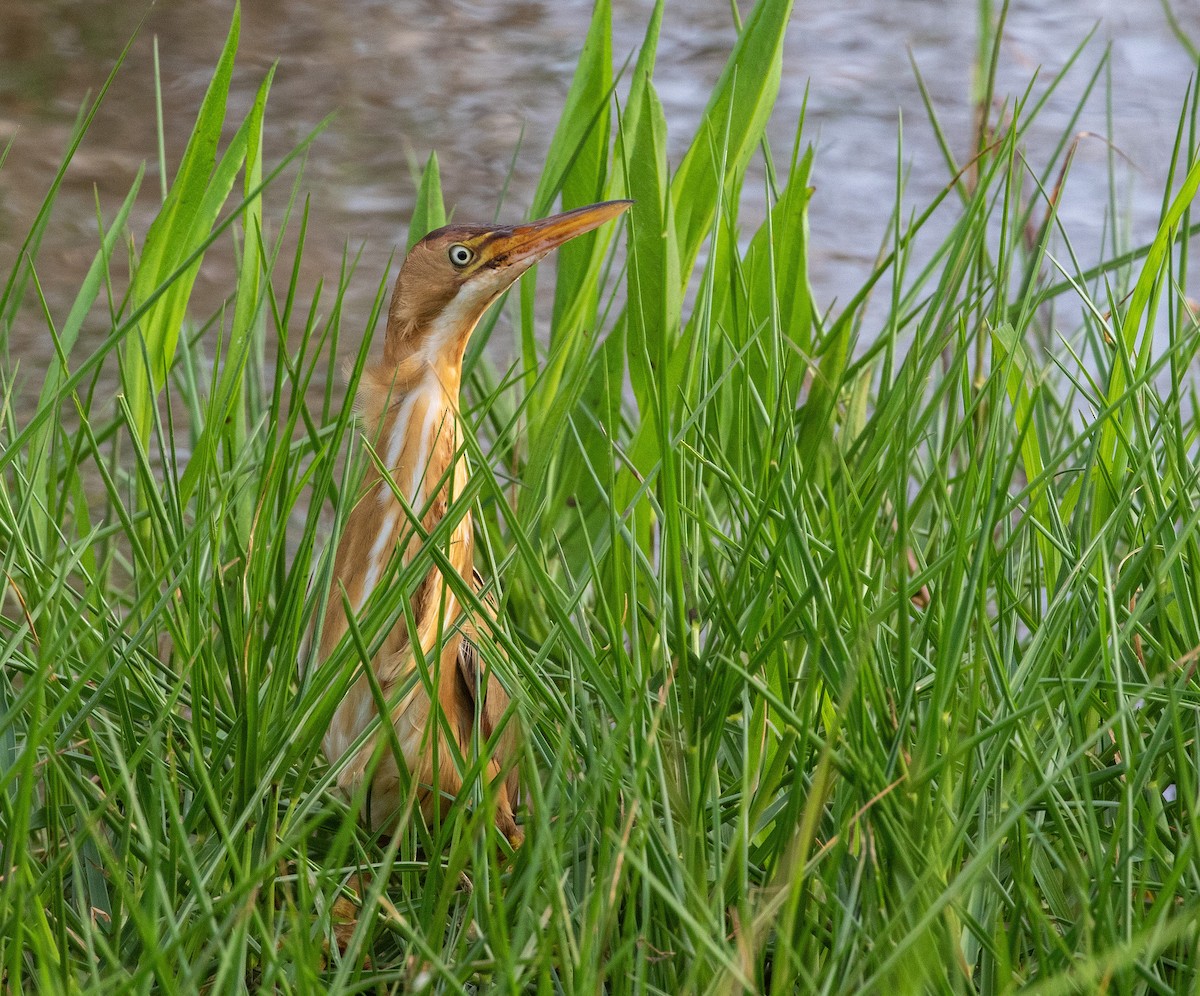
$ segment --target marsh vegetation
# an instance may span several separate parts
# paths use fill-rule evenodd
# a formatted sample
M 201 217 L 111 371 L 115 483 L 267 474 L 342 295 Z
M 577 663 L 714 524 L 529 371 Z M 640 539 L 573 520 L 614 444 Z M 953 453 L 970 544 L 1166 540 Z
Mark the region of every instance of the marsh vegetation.
M 336 534 L 370 454 L 351 407 L 388 287 L 356 252 L 320 287 L 300 283 L 308 215 L 301 182 L 274 212 L 263 198 L 303 147 L 274 163 L 262 153 L 270 73 L 242 121 L 225 121 L 239 28 L 236 17 L 181 162 L 161 165 L 161 194 L 136 177 L 116 214 L 98 212 L 94 260 L 67 314 L 41 307 L 38 251 L 61 181 L 103 90 L 81 112 L 74 142 L 0 291 L 0 329 L 36 316 L 56 353 L 31 409 L 14 403 L 17 384 L 43 372 L 0 366 L 0 936 L 6 985 L 48 991 L 347 991 L 732 992 L 1192 992 L 1198 981 L 1197 729 L 1200 724 L 1200 488 L 1195 363 L 1200 337 L 1187 289 L 1192 202 L 1200 183 L 1197 91 L 1185 89 L 1158 234 L 1146 244 L 1121 245 L 1117 196 L 1095 208 L 1113 219 L 1102 262 L 1083 265 L 1055 211 L 1076 145 L 1073 125 L 1045 161 L 1027 159 L 1023 138 L 1062 76 L 1004 96 L 990 90 L 1004 10 L 982 19 L 976 142 L 946 151 L 943 193 L 916 214 L 902 209 L 903 143 L 884 250 L 860 292 L 824 311 L 812 298 L 807 273 L 811 155 L 802 118 L 789 149 L 766 141 L 791 3 L 762 0 L 750 10 L 685 156 L 667 161 L 667 123 L 653 83 L 661 4 L 631 65 L 614 67 L 608 2 L 599 0 L 530 215 L 621 196 L 636 200 L 624 228 L 581 237 L 508 299 L 518 362 L 497 371 L 484 353 L 495 316 L 475 335 L 464 381 L 472 485 L 455 507 L 474 510 L 479 557 L 502 591 L 497 660 L 526 731 L 524 842 L 514 853 L 497 839 L 479 759 L 462 760 L 470 790 L 429 825 L 415 812 L 388 838 L 373 837 L 337 795 L 319 744 L 339 696 L 457 522 L 454 509 L 412 566 L 393 574 L 324 672 L 311 669 L 307 631 L 323 609 Z M 195 315 L 189 291 L 210 247 L 233 242 L 239 264 L 224 308 Z M 435 158 L 420 179 L 413 238 L 446 218 Z M 378 286 L 367 331 L 341 322 L 345 288 L 360 280 Z M 130 230 L 130 205 L 148 195 L 162 202 L 148 230 Z M 931 212 L 951 207 L 956 221 L 933 245 L 921 241 Z M 80 326 L 100 313 L 108 334 L 81 348 Z M 765 220 L 747 231 L 738 214 L 752 200 Z M 1113 85 L 1100 58 L 1087 95 Z M 752 162 L 766 175 L 761 190 L 744 183 Z

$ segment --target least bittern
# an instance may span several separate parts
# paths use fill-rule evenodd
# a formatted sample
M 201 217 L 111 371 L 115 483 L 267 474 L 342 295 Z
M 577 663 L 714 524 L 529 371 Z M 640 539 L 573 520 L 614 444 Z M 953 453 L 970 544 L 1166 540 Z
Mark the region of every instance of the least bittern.
M 429 535 L 446 514 L 452 496 L 464 493 L 470 469 L 462 454 L 458 402 L 464 349 L 478 322 L 492 302 L 538 260 L 568 240 L 592 230 L 623 212 L 631 202 L 611 200 L 517 227 L 451 225 L 431 233 L 414 246 L 403 263 L 391 301 L 382 360 L 363 372 L 358 399 L 360 416 L 390 481 L 373 465 L 367 470 L 365 488 L 349 515 L 336 552 L 333 583 L 320 641 L 320 659 L 326 660 L 348 629 L 345 605 L 359 613 L 395 556 L 405 565 L 421 550 L 420 534 Z M 417 668 L 416 642 L 435 680 L 436 699 L 445 721 L 438 721 L 424 683 L 417 681 L 389 708 L 409 782 L 420 787 L 418 797 L 427 811 L 437 798 L 456 795 L 463 785 L 445 738 L 449 732 L 465 757 L 476 730 L 490 739 L 509 705 L 509 697 L 491 669 L 481 662 L 474 628 L 440 569 L 432 567 L 409 593 L 416 636 L 401 617 L 369 663 L 388 702 Z M 377 714 L 375 700 L 365 672 L 354 681 L 335 713 L 322 745 L 331 763 L 343 757 Z M 521 838 L 513 814 L 517 791 L 515 724 L 509 723 L 498 738 L 486 771 L 495 788 L 497 827 L 513 842 Z M 405 802 L 397 759 L 389 750 L 375 770 L 367 799 L 366 821 L 377 830 L 396 820 Z M 481 591 L 483 582 L 474 568 L 473 526 L 469 512 L 456 523 L 444 552 L 453 570 Z M 359 787 L 375 749 L 372 736 L 343 767 L 338 784 L 350 795 Z

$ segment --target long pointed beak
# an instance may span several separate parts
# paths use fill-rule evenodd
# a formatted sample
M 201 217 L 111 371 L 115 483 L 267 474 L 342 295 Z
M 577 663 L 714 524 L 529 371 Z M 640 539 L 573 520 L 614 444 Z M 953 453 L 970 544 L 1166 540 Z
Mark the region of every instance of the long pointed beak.
M 612 200 L 571 210 L 531 223 L 514 227 L 507 232 L 496 237 L 491 244 L 491 256 L 508 264 L 538 259 L 569 240 L 593 230 L 627 210 L 633 202 L 629 200 Z

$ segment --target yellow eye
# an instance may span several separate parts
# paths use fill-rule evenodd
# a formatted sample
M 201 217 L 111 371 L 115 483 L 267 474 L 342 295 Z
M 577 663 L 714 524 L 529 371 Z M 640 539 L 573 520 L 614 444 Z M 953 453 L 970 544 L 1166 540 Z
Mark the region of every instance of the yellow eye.
M 475 258 L 475 254 L 468 246 L 461 244 L 455 244 L 449 247 L 448 254 L 450 262 L 456 267 L 461 268 L 470 263 Z

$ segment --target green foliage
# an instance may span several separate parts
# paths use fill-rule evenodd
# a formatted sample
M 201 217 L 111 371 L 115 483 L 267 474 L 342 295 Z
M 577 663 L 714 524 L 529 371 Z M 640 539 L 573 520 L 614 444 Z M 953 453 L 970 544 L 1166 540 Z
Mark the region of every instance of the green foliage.
M 424 236 L 446 224 L 447 219 L 441 187 L 440 172 L 436 151 L 430 155 L 419 181 L 417 197 L 409 227 L 407 246 L 409 250 Z
M 625 82 L 614 72 L 610 4 L 597 6 L 535 200 L 536 214 L 604 198 L 634 197 L 626 222 L 574 242 L 558 256 L 550 332 L 536 325 L 532 273 L 519 293 L 517 376 L 497 379 L 473 342 L 465 399 L 472 483 L 413 563 L 386 580 L 325 668 L 313 668 L 310 628 L 328 597 L 333 545 L 372 449 L 354 422 L 352 398 L 389 292 L 382 279 L 365 333 L 342 329 L 341 298 L 357 267 L 349 258 L 330 287 L 300 285 L 308 213 L 273 209 L 261 141 L 270 74 L 242 125 L 219 151 L 238 33 L 237 16 L 175 179 L 145 237 L 128 229 L 141 174 L 113 219 L 98 219 L 96 257 L 61 323 L 38 294 L 37 253 L 62 172 L 0 294 L 0 323 L 42 321 L 58 352 L 32 412 L 18 406 L 14 369 L 0 369 L 0 969 L 13 991 L 398 991 L 962 993 L 1187 992 L 1197 988 L 1200 580 L 1195 364 L 1200 337 L 1186 294 L 1190 205 L 1200 181 L 1196 94 L 1188 96 L 1158 236 L 1083 269 L 1054 211 L 1071 156 L 1072 123 L 1051 161 L 1029 164 L 1021 141 L 1062 75 L 1014 99 L 991 121 L 993 66 L 979 66 L 980 132 L 967 168 L 947 151 L 945 193 L 907 222 L 899 182 L 884 253 L 859 294 L 826 315 L 813 302 L 807 274 L 812 157 L 802 133 L 781 170 L 763 133 L 778 89 L 790 2 L 761 0 L 749 13 L 687 153 L 673 171 L 654 75 L 661 2 Z M 502 593 L 499 625 L 481 635 L 526 729 L 524 844 L 513 854 L 496 837 L 481 757 L 454 758 L 469 788 L 428 826 L 415 810 L 386 838 L 371 837 L 337 793 L 319 742 L 338 700 L 386 631 L 411 610 L 405 592 L 435 562 L 466 509 L 474 508 L 481 562 Z M 189 317 L 190 287 L 209 245 L 235 235 L 240 255 L 231 319 Z M 409 242 L 446 221 L 436 156 L 422 174 Z M 768 177 L 753 231 L 738 222 L 756 156 Z M 994 60 L 999 32 L 985 3 L 979 51 Z M 956 219 L 937 243 L 922 231 L 939 205 Z M 141 247 L 128 278 L 112 262 L 126 237 Z M 240 172 L 243 198 L 225 208 Z

